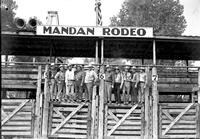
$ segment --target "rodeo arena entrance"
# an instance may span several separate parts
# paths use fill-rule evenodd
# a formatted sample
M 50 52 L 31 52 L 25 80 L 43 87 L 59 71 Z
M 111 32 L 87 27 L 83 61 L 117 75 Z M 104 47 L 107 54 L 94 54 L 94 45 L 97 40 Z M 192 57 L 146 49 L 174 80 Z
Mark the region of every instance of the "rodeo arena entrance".
M 2 80 L 1 131 L 1 137 L 5 139 L 41 139 L 58 139 L 62 138 L 73 139 L 135 139 L 190 138 L 200 138 L 200 67 L 189 66 L 187 61 L 192 60 L 200 60 L 200 37 L 179 37 L 153 36 L 153 29 L 142 27 L 103 27 L 99 26 L 93 27 L 73 27 L 59 26 L 37 26 L 36 32 L 19 32 L 15 33 L 7 32 L 2 32 L 2 55 L 46 56 L 67 57 L 88 57 L 96 59 L 96 63 L 92 65 L 97 76 L 97 83 L 92 86 L 91 99 L 83 101 L 66 101 L 62 99 L 52 98 L 54 94 L 58 94 L 55 84 L 51 81 L 56 79 L 50 77 L 52 66 L 63 67 L 56 63 L 53 65 L 50 61 L 46 63 L 28 62 L 10 62 L 2 63 Z M 132 102 L 132 96 L 128 93 L 126 104 L 121 92 L 114 97 L 115 89 L 111 94 L 111 101 L 106 101 L 108 95 L 106 91 L 106 71 L 108 67 L 118 67 L 123 70 L 127 66 L 142 69 L 145 79 L 145 86 L 142 91 L 142 100 Z M 104 58 L 119 58 L 140 59 L 143 63 L 132 65 L 113 65 L 104 62 Z M 156 63 L 159 60 L 186 60 L 187 66 L 171 66 Z M 181 97 L 188 96 L 187 101 L 170 101 L 160 100 L 164 96 L 170 98 L 173 94 Z M 26 97 L 22 98 L 7 97 L 8 92 L 17 93 L 24 93 Z M 144 59 L 153 61 L 152 64 L 145 64 Z M 68 64 L 62 64 L 64 67 Z M 88 67 L 87 64 L 82 67 Z

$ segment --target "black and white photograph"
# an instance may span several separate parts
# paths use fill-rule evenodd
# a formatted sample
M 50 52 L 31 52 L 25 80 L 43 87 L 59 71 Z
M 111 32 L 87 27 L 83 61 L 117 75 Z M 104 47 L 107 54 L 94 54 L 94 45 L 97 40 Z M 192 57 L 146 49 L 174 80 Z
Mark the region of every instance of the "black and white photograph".
M 1 0 L 1 115 L 0 138 L 5 139 L 200 139 L 200 0 Z

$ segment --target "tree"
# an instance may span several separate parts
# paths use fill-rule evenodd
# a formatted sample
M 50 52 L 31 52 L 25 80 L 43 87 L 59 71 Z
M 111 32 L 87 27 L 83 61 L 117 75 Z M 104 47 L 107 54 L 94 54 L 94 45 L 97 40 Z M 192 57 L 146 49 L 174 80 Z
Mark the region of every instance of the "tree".
M 118 15 L 110 18 L 111 22 L 111 26 L 128 26 L 149 27 L 153 27 L 154 33 L 154 35 L 177 36 L 180 36 L 184 31 L 186 27 L 186 21 L 184 15 L 183 17 L 183 13 L 184 7 L 180 4 L 179 0 L 126 0 L 123 4 Z
M 16 30 L 16 25 L 15 27 L 14 20 L 15 14 L 14 10 L 15 10 L 19 7 L 16 4 L 16 2 L 12 0 L 2 0 L 1 3 L 1 30 L 4 31 L 11 31 Z

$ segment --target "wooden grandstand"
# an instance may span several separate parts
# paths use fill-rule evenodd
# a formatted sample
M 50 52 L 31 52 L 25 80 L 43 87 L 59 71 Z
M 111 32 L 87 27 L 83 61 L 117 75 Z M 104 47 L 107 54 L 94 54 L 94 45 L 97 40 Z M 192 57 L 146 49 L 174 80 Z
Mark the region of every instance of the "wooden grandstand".
M 2 86 L 1 127 L 1 136 L 5 138 L 32 139 L 58 139 L 62 138 L 75 139 L 85 138 L 98 139 L 147 139 L 182 138 L 191 139 L 200 138 L 200 67 L 190 67 L 192 66 L 176 67 L 155 64 L 157 59 L 188 60 L 200 60 L 200 37 L 162 37 L 164 36 L 149 38 L 120 38 L 78 37 L 44 36 L 8 33 L 2 33 L 2 54 L 7 55 L 19 55 L 46 56 L 50 56 L 83 57 L 93 57 L 97 59 L 101 59 L 101 63 L 96 63 L 100 68 L 100 73 L 104 73 L 103 66 L 104 68 L 103 58 L 117 58 L 115 57 L 128 58 L 153 59 L 153 65 L 137 65 L 146 67 L 146 71 L 148 75 L 148 85 L 145 94 L 145 103 L 132 105 L 122 106 L 104 104 L 104 80 L 100 79 L 99 89 L 94 87 L 93 95 L 93 99 L 91 103 L 86 102 L 76 103 L 54 102 L 50 101 L 49 79 L 44 76 L 50 66 L 50 63 L 36 63 L 12 64 L 8 63 L 2 66 Z M 159 97 L 163 94 L 168 95 L 173 93 L 177 95 L 188 94 L 191 98 L 184 102 L 159 102 Z M 27 94 L 22 98 L 6 98 L 6 94 L 10 92 L 20 92 L 31 93 L 33 97 L 27 97 Z M 113 51 L 117 49 L 122 52 L 118 55 Z

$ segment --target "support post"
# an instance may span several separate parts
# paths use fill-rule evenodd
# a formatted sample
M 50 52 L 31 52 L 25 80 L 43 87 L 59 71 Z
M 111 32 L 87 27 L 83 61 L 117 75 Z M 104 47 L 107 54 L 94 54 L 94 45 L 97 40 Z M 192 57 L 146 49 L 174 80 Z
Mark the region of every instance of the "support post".
M 197 91 L 198 102 L 200 105 L 200 67 L 198 70 L 198 93 Z
M 144 123 L 144 139 L 149 139 L 149 134 L 150 128 L 149 130 L 150 123 L 149 119 L 150 121 L 149 114 L 150 110 L 149 101 L 149 93 L 150 83 L 149 78 L 152 78 L 148 75 L 150 74 L 149 69 L 150 68 L 146 68 L 147 80 L 148 80 L 147 85 L 145 91 L 145 99 L 144 114 L 144 119 L 145 117 L 144 121 L 145 125 Z
M 40 133 L 41 124 L 40 117 L 41 119 L 40 108 L 40 102 L 41 104 L 40 100 L 40 96 L 42 95 L 41 91 L 42 75 L 42 69 L 41 65 L 39 66 L 38 67 L 38 71 L 37 86 L 36 98 L 35 111 L 35 119 L 34 123 L 35 121 L 34 126 L 34 137 L 35 139 L 39 139 L 41 134 Z
M 44 96 L 43 111 L 43 116 L 42 131 L 42 139 L 47 139 L 48 133 L 48 124 L 49 108 L 50 92 L 48 83 L 48 79 L 46 76 L 44 86 Z M 45 68 L 45 73 L 49 72 L 48 71 L 49 65 L 46 65 Z
M 98 56 L 99 58 L 98 53 L 98 40 L 96 40 L 95 51 L 95 61 L 97 65 L 98 63 Z
M 152 128 L 153 126 L 153 139 L 158 139 L 158 119 L 159 121 L 158 116 L 158 104 L 159 96 L 157 88 L 157 80 L 153 80 L 152 83 L 152 89 L 153 105 L 153 112 L 152 117 L 153 123 Z M 153 63 L 154 67 L 152 69 L 152 80 L 155 77 L 157 77 L 157 70 L 155 66 L 156 64 L 156 43 L 154 39 L 153 41 Z
M 103 128 L 104 130 L 104 80 L 102 79 L 100 79 L 99 94 L 99 120 L 98 135 L 98 139 L 103 139 L 104 135 L 103 130 L 104 132 Z M 103 54 L 103 47 L 104 43 L 103 45 L 103 39 L 101 42 L 101 65 L 102 63 L 100 70 L 100 74 L 103 74 L 104 72 L 103 57 L 104 57 Z

